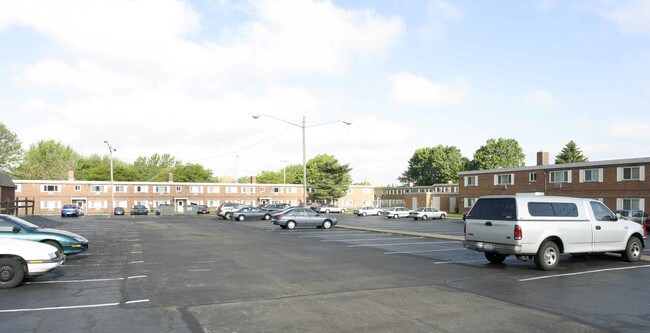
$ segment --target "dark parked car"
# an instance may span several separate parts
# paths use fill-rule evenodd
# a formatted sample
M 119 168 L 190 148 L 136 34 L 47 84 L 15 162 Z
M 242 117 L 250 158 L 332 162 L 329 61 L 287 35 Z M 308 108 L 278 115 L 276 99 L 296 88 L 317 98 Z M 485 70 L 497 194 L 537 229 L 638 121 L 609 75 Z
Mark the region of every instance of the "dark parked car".
M 288 204 L 284 203 L 282 204 L 270 204 L 263 207 L 262 209 L 266 211 L 273 212 L 277 211 L 281 211 L 287 208 L 292 207 Z
M 328 229 L 337 224 L 337 219 L 333 217 L 319 214 L 311 209 L 302 207 L 293 207 L 274 214 L 272 218 L 272 223 L 279 226 L 283 229 L 293 229 L 299 226 L 308 226 Z
M 225 219 L 231 219 L 232 217 L 232 212 L 241 208 L 245 206 L 245 205 L 240 203 L 228 202 L 230 203 L 225 203 L 220 206 L 217 210 L 216 213 L 217 215 L 222 217 Z
M 83 237 L 77 234 L 68 231 L 56 229 L 42 228 L 20 218 L 9 215 L 0 214 L 0 237 L 7 238 L 20 239 L 34 241 L 45 243 L 56 247 L 62 253 L 66 255 L 76 254 L 88 250 L 89 245 L 89 241 Z
M 130 213 L 130 215 L 148 215 L 149 211 L 149 210 L 146 206 L 142 205 L 134 205 L 131 210 Z
M 247 219 L 257 219 L 270 220 L 272 216 L 272 212 L 263 210 L 258 208 L 254 207 L 247 206 L 239 209 L 232 212 L 232 217 L 239 221 L 243 221 Z
M 125 209 L 122 207 L 115 207 L 114 210 L 114 215 L 125 215 Z
M 198 205 L 197 208 L 197 213 L 200 214 L 210 214 L 210 208 L 206 205 Z
M 75 217 L 81 216 L 85 215 L 83 209 L 76 205 L 72 204 L 68 204 L 64 205 L 61 211 L 61 217 L 73 216 Z

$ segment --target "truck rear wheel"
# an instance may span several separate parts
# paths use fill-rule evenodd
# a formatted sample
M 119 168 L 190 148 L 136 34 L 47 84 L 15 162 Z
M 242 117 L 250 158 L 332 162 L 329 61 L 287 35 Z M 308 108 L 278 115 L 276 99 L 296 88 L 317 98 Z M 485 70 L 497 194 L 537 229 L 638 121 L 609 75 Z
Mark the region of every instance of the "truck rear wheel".
M 505 255 L 500 254 L 496 253 L 484 252 L 486 259 L 492 263 L 493 264 L 501 264 L 505 260 L 507 256 Z
M 535 265 L 538 269 L 546 271 L 555 269 L 559 263 L 560 252 L 557 244 L 551 241 L 543 242 L 534 258 Z

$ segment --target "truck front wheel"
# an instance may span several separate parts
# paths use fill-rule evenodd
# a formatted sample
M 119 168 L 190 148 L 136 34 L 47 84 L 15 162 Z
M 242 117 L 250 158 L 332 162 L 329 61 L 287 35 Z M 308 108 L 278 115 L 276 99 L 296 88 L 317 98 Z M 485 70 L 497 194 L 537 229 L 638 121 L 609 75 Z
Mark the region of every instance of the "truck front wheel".
M 534 257 L 534 261 L 537 268 L 541 270 L 547 271 L 555 269 L 559 263 L 560 252 L 557 244 L 551 241 L 544 241 L 540 247 L 537 253 Z
M 635 262 L 640 260 L 643 247 L 641 242 L 638 237 L 633 236 L 628 240 L 625 251 L 621 254 L 624 260 L 630 262 Z

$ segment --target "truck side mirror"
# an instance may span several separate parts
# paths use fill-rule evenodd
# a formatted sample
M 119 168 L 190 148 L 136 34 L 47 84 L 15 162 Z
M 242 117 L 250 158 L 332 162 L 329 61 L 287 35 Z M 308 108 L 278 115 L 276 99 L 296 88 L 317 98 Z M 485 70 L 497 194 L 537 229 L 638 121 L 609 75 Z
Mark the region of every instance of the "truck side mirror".
M 466 221 L 467 215 L 467 213 L 464 213 L 462 216 L 463 221 Z

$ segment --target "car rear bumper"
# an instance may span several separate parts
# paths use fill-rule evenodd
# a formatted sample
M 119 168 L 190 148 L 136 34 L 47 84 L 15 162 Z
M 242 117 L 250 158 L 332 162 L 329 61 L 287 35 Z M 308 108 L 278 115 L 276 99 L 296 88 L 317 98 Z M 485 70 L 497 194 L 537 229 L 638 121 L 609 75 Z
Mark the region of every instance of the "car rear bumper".
M 477 251 L 481 252 L 485 252 L 496 253 L 506 255 L 518 255 L 522 254 L 522 245 L 513 245 L 493 243 L 487 242 L 473 241 L 469 241 L 465 240 L 467 241 L 463 241 L 463 246 L 468 249 Z

